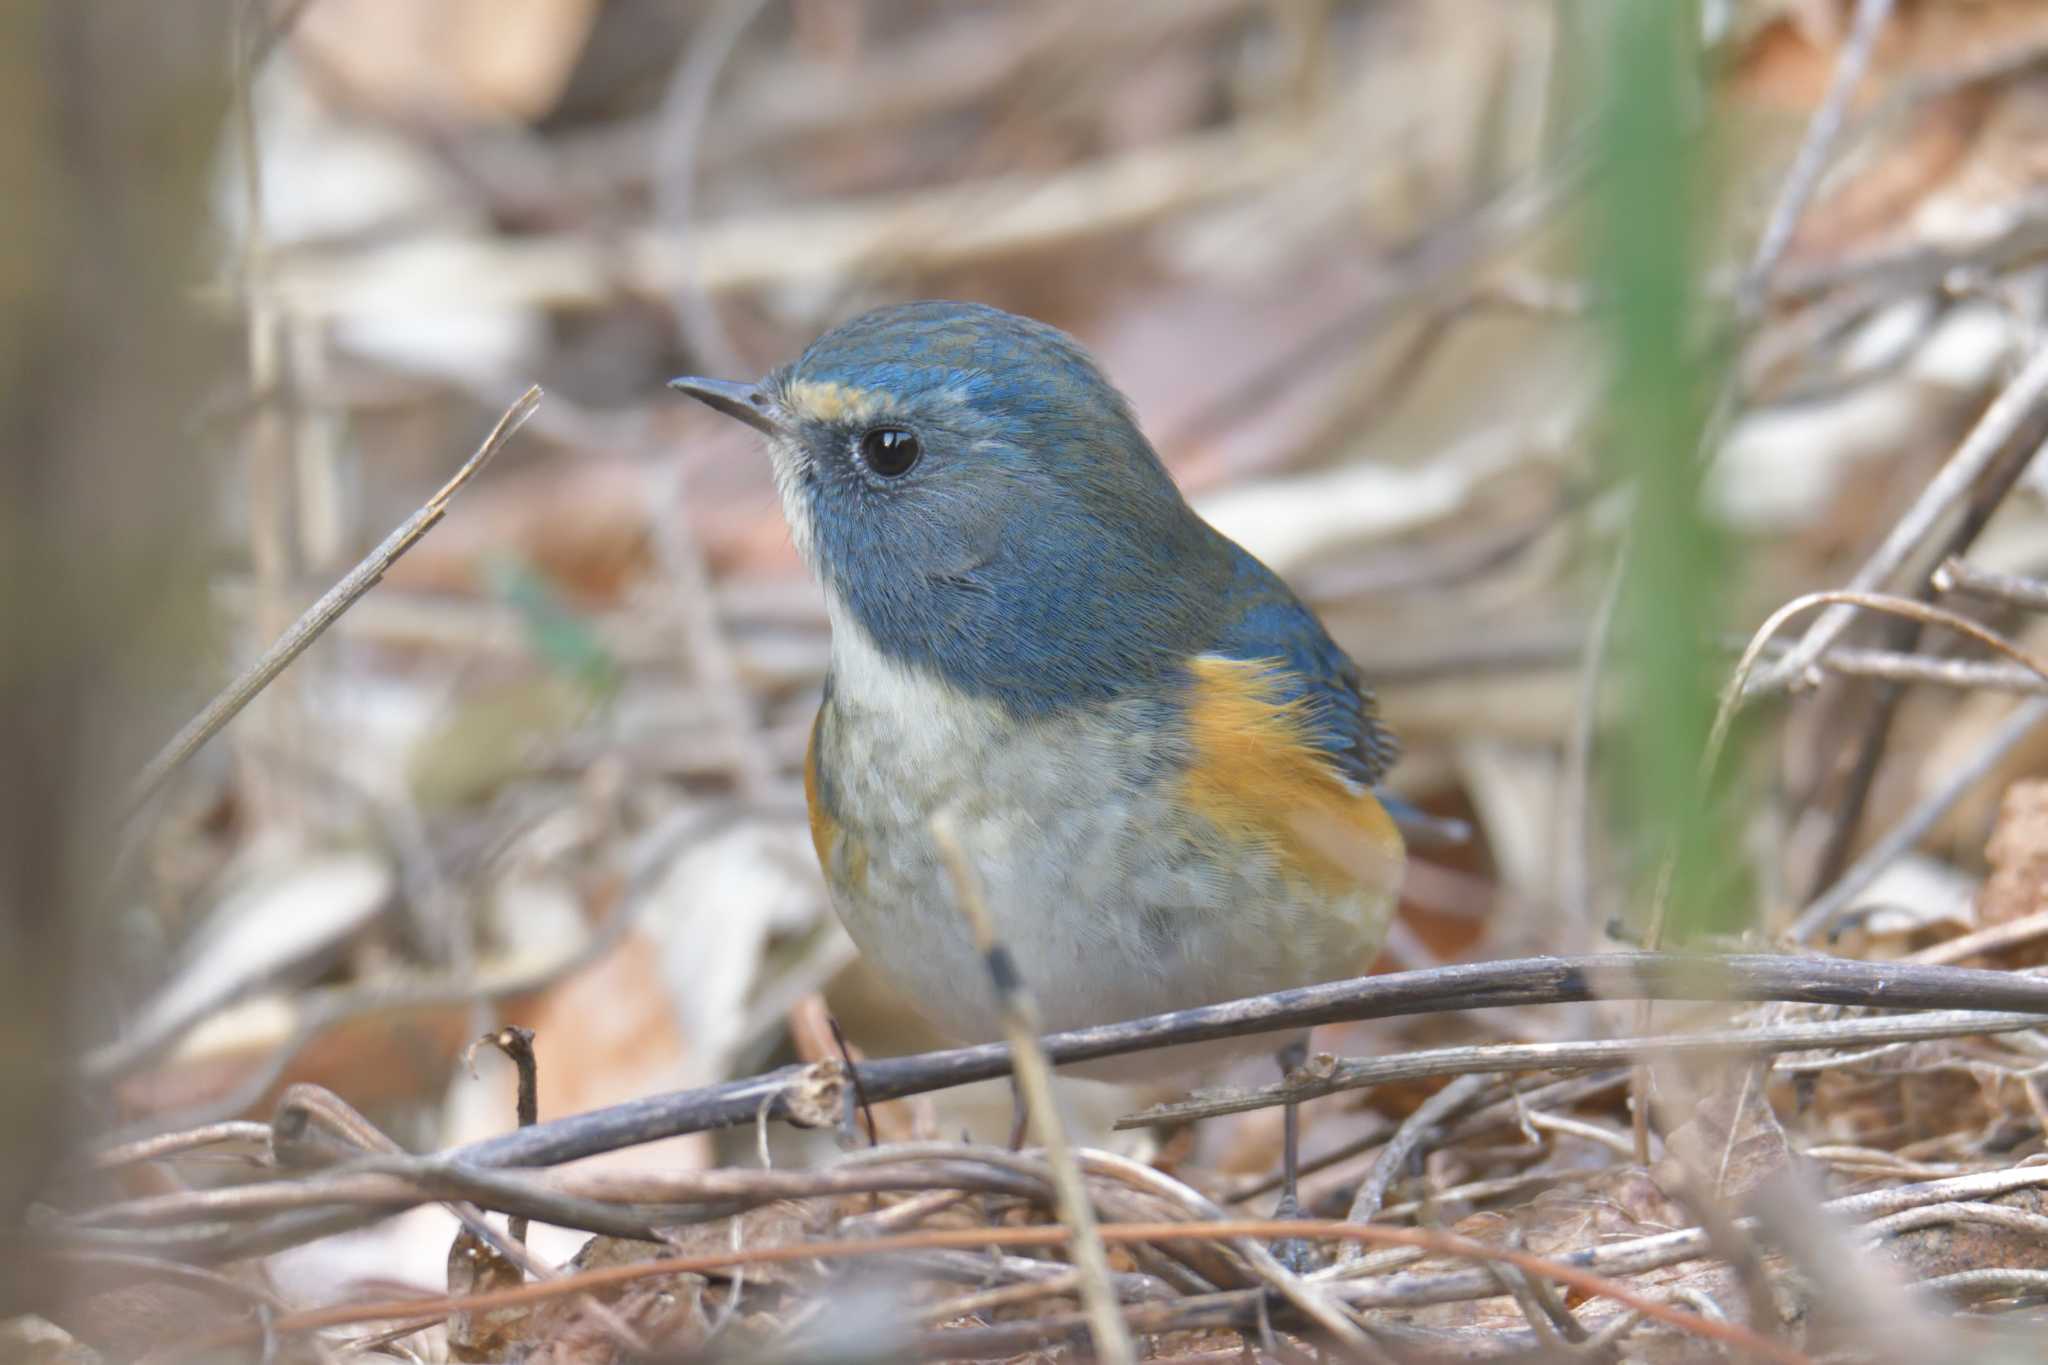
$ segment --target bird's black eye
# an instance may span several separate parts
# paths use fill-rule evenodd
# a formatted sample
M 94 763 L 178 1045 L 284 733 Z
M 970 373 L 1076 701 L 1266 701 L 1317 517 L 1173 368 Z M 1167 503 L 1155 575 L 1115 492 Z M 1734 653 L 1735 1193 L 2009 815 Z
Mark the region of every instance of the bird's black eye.
M 866 432 L 861 439 L 859 449 L 862 462 L 877 475 L 892 478 L 905 474 L 916 464 L 921 454 L 921 441 L 912 431 L 896 427 L 881 427 Z

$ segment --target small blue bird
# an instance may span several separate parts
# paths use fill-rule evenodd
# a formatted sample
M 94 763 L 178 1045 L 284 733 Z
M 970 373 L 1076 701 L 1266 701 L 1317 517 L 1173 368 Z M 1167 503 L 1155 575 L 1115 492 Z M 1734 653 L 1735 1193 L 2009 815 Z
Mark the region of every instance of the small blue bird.
M 1357 975 L 1378 955 L 1403 874 L 1403 839 L 1372 789 L 1397 752 L 1353 663 L 1273 572 L 1194 514 L 1136 424 L 1130 407 L 1077 342 L 1058 329 L 984 305 L 931 301 L 877 309 L 836 328 L 756 385 L 687 377 L 672 385 L 764 434 L 794 543 L 823 583 L 832 633 L 830 667 L 805 766 L 812 835 L 838 913 L 861 952 L 936 1027 L 965 1042 L 1000 1037 L 999 1006 L 931 833 L 942 812 L 983 879 L 990 913 L 1050 1031 L 1087 1026 Z M 1161 1053 L 1083 1064 L 1084 1075 L 1158 1077 Z M 1245 1050 L 1237 1039 L 1183 1050 L 1165 1065 L 1188 1067 Z M 1289 1111 L 1287 1168 L 1290 1208 L 1296 1143 Z M 1283 1067 L 1305 1052 L 1305 1037 L 1281 1051 Z

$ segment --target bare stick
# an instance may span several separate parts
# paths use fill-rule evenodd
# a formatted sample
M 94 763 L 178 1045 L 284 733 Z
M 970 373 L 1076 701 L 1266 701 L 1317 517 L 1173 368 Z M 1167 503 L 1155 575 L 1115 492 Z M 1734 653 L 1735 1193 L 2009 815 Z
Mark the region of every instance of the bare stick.
M 1846 1006 L 2048 1013 L 2048 981 L 2004 972 L 1811 956 L 1614 953 L 1463 964 L 1354 979 L 1045 1036 L 1040 1042 L 1050 1062 L 1069 1063 L 1193 1042 L 1301 1029 L 1319 1024 L 1482 1008 L 1617 999 L 1798 1002 Z M 445 1154 L 454 1159 L 487 1166 L 552 1164 L 677 1134 L 752 1122 L 765 1100 L 772 1118 L 802 1114 L 805 1094 L 819 1083 L 817 1069 L 792 1065 L 764 1075 L 631 1101 L 483 1140 Z M 892 1099 L 1009 1074 L 1012 1060 L 1007 1044 L 986 1044 L 912 1056 L 874 1059 L 862 1063 L 862 1084 L 871 1102 Z M 842 1108 L 819 1104 L 820 1123 L 835 1122 Z
M 1834 1216 L 1851 1219 L 1880 1217 L 1951 1200 L 1993 1199 L 2018 1190 L 2048 1185 L 2048 1166 L 2022 1166 L 1839 1197 L 1820 1205 Z M 1607 1276 L 1632 1275 L 1693 1260 L 1712 1253 L 1712 1241 L 1704 1228 L 1693 1227 L 1589 1247 L 1559 1256 L 1565 1264 Z M 1483 1270 L 1465 1269 L 1433 1275 L 1380 1276 L 1343 1287 L 1343 1299 L 1354 1308 L 1404 1308 L 1492 1296 L 1500 1291 Z M 1756 1231 L 1755 1219 L 1740 1218 L 1733 1225 L 1745 1234 Z M 1339 1268 L 1324 1274 L 1335 1277 L 1359 1273 Z
M 1370 1362 L 1383 1358 L 1372 1342 L 1320 1287 L 1313 1286 L 1282 1264 L 1273 1252 L 1255 1237 L 1238 1238 L 1234 1244 L 1255 1275 L 1316 1324 L 1353 1350 L 1353 1358 Z M 1175 1203 L 1198 1220 L 1225 1221 L 1227 1213 L 1204 1195 L 1166 1173 L 1126 1157 L 1106 1152 L 1092 1151 L 1083 1154 L 1091 1170 Z
M 1821 656 L 1817 666 L 1844 676 L 1926 684 L 1963 690 L 1981 690 L 2040 695 L 2048 694 L 2048 681 L 2024 667 L 1998 662 L 1897 653 L 1888 650 L 1835 647 Z
M 2007 602 L 2030 610 L 2048 610 L 2048 581 L 1978 568 L 1959 556 L 1950 556 L 1934 573 L 1932 583 L 1937 590 L 1944 593 L 1957 592 L 1980 598 Z
M 1862 1007 L 2010 1011 L 2048 1015 L 2048 980 L 1999 971 L 1792 955 L 1703 956 L 1641 953 L 1532 958 L 1383 974 L 1050 1035 L 1039 1042 L 1055 1063 L 1074 1062 L 1187 1043 L 1312 1027 L 1316 1024 L 1483 1008 L 1605 1000 L 1778 1001 Z M 438 1160 L 467 1167 L 533 1166 L 554 1164 L 676 1135 L 755 1122 L 762 1115 L 821 1127 L 837 1123 L 844 1110 L 845 1074 L 836 1064 L 794 1067 L 692 1090 L 655 1095 L 547 1122 L 443 1152 Z M 870 1101 L 878 1102 L 1009 1074 L 1011 1049 L 1000 1043 L 863 1062 L 862 1086 Z M 226 1235 L 202 1229 L 189 1235 L 188 1258 L 212 1261 L 265 1253 L 371 1221 L 360 1209 L 307 1210 L 288 1224 Z
M 271 1138 L 271 1125 L 257 1121 L 241 1120 L 227 1120 L 112 1146 L 92 1153 L 88 1159 L 95 1168 L 104 1170 L 138 1162 L 162 1160 L 198 1149 L 223 1143 L 254 1143 L 267 1151 Z
M 2048 934 L 2048 910 L 2043 910 L 2009 921 L 1992 925 L 1913 953 L 1906 960 L 1915 962 L 1952 963 L 1977 955 L 1998 951 L 2032 941 Z
M 1876 880 L 1880 873 L 1919 841 L 1962 797 L 1977 786 L 2009 753 L 2048 720 L 2048 697 L 2036 697 L 2019 706 L 1966 761 L 1957 767 L 1940 786 L 1851 865 L 1831 887 L 1800 912 L 1787 932 L 1794 941 L 1804 942 L 1830 924 L 1844 907 Z
M 1838 878 L 1848 861 L 1897 711 L 1906 696 L 1902 683 L 1891 679 L 1873 690 L 1873 704 L 1865 719 L 1862 737 L 1819 859 L 1805 893 L 1810 900 Z M 2007 454 L 1987 472 L 1946 537 L 1942 552 L 1945 562 L 1968 552 L 2022 477 L 2044 432 L 2038 425 L 2009 444 Z M 1917 652 L 1926 630 L 1922 622 L 1896 619 L 1886 626 L 1881 643 L 1900 652 Z M 1928 601 L 1936 595 L 1940 571 L 1910 595 Z
M 332 1326 L 520 1306 L 664 1275 L 694 1273 L 742 1264 L 842 1260 L 937 1247 L 1055 1247 L 1073 1240 L 1073 1229 L 1064 1225 L 993 1228 L 933 1229 L 890 1237 L 766 1246 L 739 1252 L 674 1257 L 578 1272 L 555 1281 L 460 1297 L 449 1296 L 336 1306 L 299 1312 L 277 1320 L 273 1327 L 279 1334 L 297 1334 Z M 1639 1310 L 1668 1325 L 1737 1346 L 1761 1358 L 1797 1365 L 1812 1365 L 1808 1356 L 1733 1323 L 1718 1322 L 1684 1311 L 1582 1267 L 1596 1252 L 1577 1252 L 1552 1258 L 1487 1244 L 1440 1230 L 1351 1224 L 1324 1220 L 1232 1220 L 1114 1224 L 1100 1231 L 1118 1244 L 1161 1243 L 1272 1236 L 1351 1237 L 1471 1259 L 1481 1267 L 1434 1278 L 1450 1281 L 1460 1273 L 1478 1277 L 1483 1292 L 1460 1297 L 1490 1297 L 1501 1293 L 1485 1264 L 1503 1263 Z M 193 1343 L 196 1350 L 254 1339 L 259 1329 L 237 1324 Z M 1344 1298 L 1355 1303 L 1370 1296 L 1381 1284 L 1345 1286 Z M 1666 1234 L 1646 1241 L 1667 1241 L 1685 1234 Z
M 246 1221 L 327 1204 L 359 1203 L 385 1214 L 426 1203 L 462 1198 L 496 1211 L 624 1236 L 647 1237 L 651 1222 L 669 1226 L 714 1221 L 772 1201 L 866 1193 L 934 1190 L 997 1193 L 1030 1199 L 1042 1198 L 1049 1182 L 986 1174 L 971 1166 L 972 1148 L 916 1162 L 899 1147 L 887 1149 L 888 1164 L 842 1165 L 821 1171 L 730 1169 L 703 1172 L 495 1171 L 402 1152 L 365 1156 L 338 1134 L 321 1133 L 311 1139 L 350 1157 L 345 1167 L 317 1171 L 299 1178 L 145 1195 L 85 1211 L 68 1226 L 67 1233 L 89 1240 L 100 1229 L 132 1235 L 141 1228 L 177 1228 L 195 1221 Z
M 1894 0 L 1860 0 L 1850 32 L 1845 40 L 1822 102 L 1809 122 L 1791 168 L 1779 192 L 1738 299 L 1741 312 L 1752 316 L 1760 311 L 1769 277 L 1784 253 L 1826 169 L 1852 99 L 1865 74 L 1878 35 L 1892 10 Z
M 537 1061 L 533 1047 L 534 1031 L 524 1026 L 508 1025 L 476 1039 L 465 1050 L 463 1060 L 474 1077 L 474 1056 L 478 1047 L 488 1045 L 500 1050 L 515 1066 L 517 1078 L 515 1113 L 517 1125 L 524 1128 L 537 1122 Z M 513 1216 L 508 1223 L 508 1232 L 514 1242 L 523 1244 L 527 1241 L 528 1220 L 521 1216 Z
M 321 260 L 282 261 L 273 275 L 280 302 L 307 319 L 378 316 L 394 310 L 473 306 L 481 299 L 556 306 L 586 306 L 616 298 L 622 290 L 667 301 L 682 280 L 706 292 L 773 287 L 795 280 L 844 280 L 911 263 L 924 270 L 955 268 L 1143 227 L 1233 195 L 1252 195 L 1292 176 L 1353 136 L 1349 121 L 1333 119 L 1305 131 L 1296 121 L 1239 122 L 1232 127 L 1113 155 L 1049 175 L 1008 174 L 894 195 L 865 197 L 797 212 L 739 216 L 697 223 L 686 240 L 660 230 L 632 231 L 598 245 L 585 230 L 528 236 L 427 234 Z
M 2043 681 L 2048 681 L 2048 659 L 2041 658 L 1968 617 L 1912 598 L 1855 590 L 1810 592 L 1785 603 L 1761 625 L 1736 666 L 1714 721 L 1703 766 L 1702 781 L 1709 779 L 1739 702 L 1768 686 L 1768 678 L 1749 676 L 1769 639 L 1793 616 L 1818 605 L 1827 605 L 1830 611 L 1863 609 L 1911 619 L 1955 631 L 2003 655 Z M 1797 646 L 1779 661 L 1780 668 L 1798 652 Z
M 1698 784 L 1701 801 L 1706 799 L 1734 718 L 1743 701 L 1765 685 L 1765 678 L 1752 679 L 1752 672 L 1771 639 L 1794 615 L 1827 603 L 1829 611 L 1865 609 L 1945 627 L 1998 651 L 2044 681 L 2048 681 L 2048 661 L 2028 652 L 2006 638 L 1957 613 L 1914 599 L 1869 592 L 1843 590 L 1808 593 L 1783 604 L 1762 623 L 1741 655 L 1720 698 L 1699 767 Z M 1659 946 L 1676 865 L 1675 853 L 1665 856 L 1653 894 L 1644 944 L 1652 949 Z M 1799 651 L 1795 648 L 1780 661 L 1780 668 Z M 1803 668 L 1786 677 L 1803 676 Z M 1800 648 L 1813 638 L 1810 631 Z
M 1118 1118 L 1114 1126 L 1121 1129 L 1220 1116 L 1395 1082 L 1446 1076 L 1472 1076 L 1524 1071 L 1597 1069 L 1677 1056 L 1734 1060 L 1810 1049 L 1922 1041 L 2039 1028 L 2048 1022 L 2036 1014 L 1945 1011 L 1648 1037 L 1553 1043 L 1496 1044 L 1426 1049 L 1378 1058 L 1341 1060 L 1328 1072 L 1304 1081 L 1201 1094 Z M 1351 1221 L 1370 1221 L 1372 1210 L 1353 1204 Z M 1429 1123 L 1442 1122 L 1440 1112 Z
M 1850 591 L 1867 592 L 1881 587 L 1923 541 L 1943 515 L 1965 496 L 2018 432 L 2048 399 L 2048 346 L 2031 356 L 2019 375 L 1998 396 L 1952 456 L 1850 581 Z M 1776 689 L 1808 673 L 1822 652 L 1837 640 L 1856 614 L 1851 606 L 1837 605 L 1818 618 L 1795 648 L 1747 685 L 1746 692 L 1755 693 Z
M 131 812 L 159 788 L 175 770 L 231 720 L 383 576 L 390 567 L 442 519 L 453 496 L 498 453 L 537 407 L 543 392 L 534 385 L 508 408 L 478 449 L 434 496 L 300 617 L 260 657 L 164 746 L 133 782 L 126 798 Z
M 1081 1171 L 1069 1142 L 1052 1091 L 1052 1070 L 1037 1040 L 1040 1029 L 1037 1008 L 1007 948 L 998 938 L 976 874 L 950 821 L 943 812 L 931 822 L 931 835 L 953 882 L 956 900 L 984 959 L 997 998 L 1021 1096 L 1043 1143 L 1061 1215 L 1072 1234 L 1072 1253 L 1097 1355 L 1111 1365 L 1129 1365 L 1137 1359 L 1111 1281 L 1107 1257 Z
M 1443 1123 L 1476 1098 L 1487 1081 L 1475 1074 L 1460 1077 L 1425 1100 L 1402 1124 L 1375 1161 L 1372 1168 L 1356 1192 L 1346 1221 L 1358 1223 L 1369 1223 L 1384 1203 L 1385 1195 L 1419 1147 Z M 1340 1252 L 1339 1264 L 1355 1263 L 1364 1253 L 1363 1243 L 1348 1242 Z

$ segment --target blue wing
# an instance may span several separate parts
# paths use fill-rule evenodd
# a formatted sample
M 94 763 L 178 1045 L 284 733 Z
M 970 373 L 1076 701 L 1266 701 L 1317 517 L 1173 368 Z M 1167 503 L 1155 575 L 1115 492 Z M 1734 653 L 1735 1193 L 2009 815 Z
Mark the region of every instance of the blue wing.
M 1304 697 L 1309 703 L 1316 741 L 1345 776 L 1368 788 L 1376 783 L 1395 762 L 1399 750 L 1391 734 L 1381 726 L 1371 694 L 1351 659 L 1332 641 L 1318 620 L 1268 568 L 1233 544 L 1237 564 L 1231 594 L 1232 610 L 1213 646 L 1213 652 L 1234 660 L 1278 660 L 1282 674 L 1275 679 L 1285 700 Z

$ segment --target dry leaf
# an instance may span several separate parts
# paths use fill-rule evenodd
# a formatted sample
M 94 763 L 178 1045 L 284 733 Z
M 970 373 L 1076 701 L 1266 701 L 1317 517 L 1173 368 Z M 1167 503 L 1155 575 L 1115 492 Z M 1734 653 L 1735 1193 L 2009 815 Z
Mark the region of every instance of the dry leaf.
M 1992 868 L 1978 899 L 1979 919 L 1986 926 L 2008 922 L 2048 909 L 2048 780 L 2032 779 L 2015 782 L 2007 788 L 1999 809 L 1998 822 L 1984 853 Z M 2008 965 L 2025 966 L 2048 960 L 2048 947 L 2033 945 L 2004 956 Z
M 448 1320 L 447 1333 L 450 1359 L 460 1362 L 489 1362 L 506 1360 L 522 1354 L 532 1310 L 522 1304 L 508 1307 L 453 1313 Z M 458 1232 L 449 1249 L 447 1265 L 447 1291 L 454 1296 L 484 1294 L 517 1287 L 524 1281 L 523 1271 L 465 1227 Z
M 131 1037 L 164 1037 L 333 950 L 372 921 L 390 902 L 396 880 L 387 859 L 367 852 L 303 856 L 272 850 L 239 871 L 239 880 L 186 945 L 182 965 L 143 1007 L 125 1034 Z

